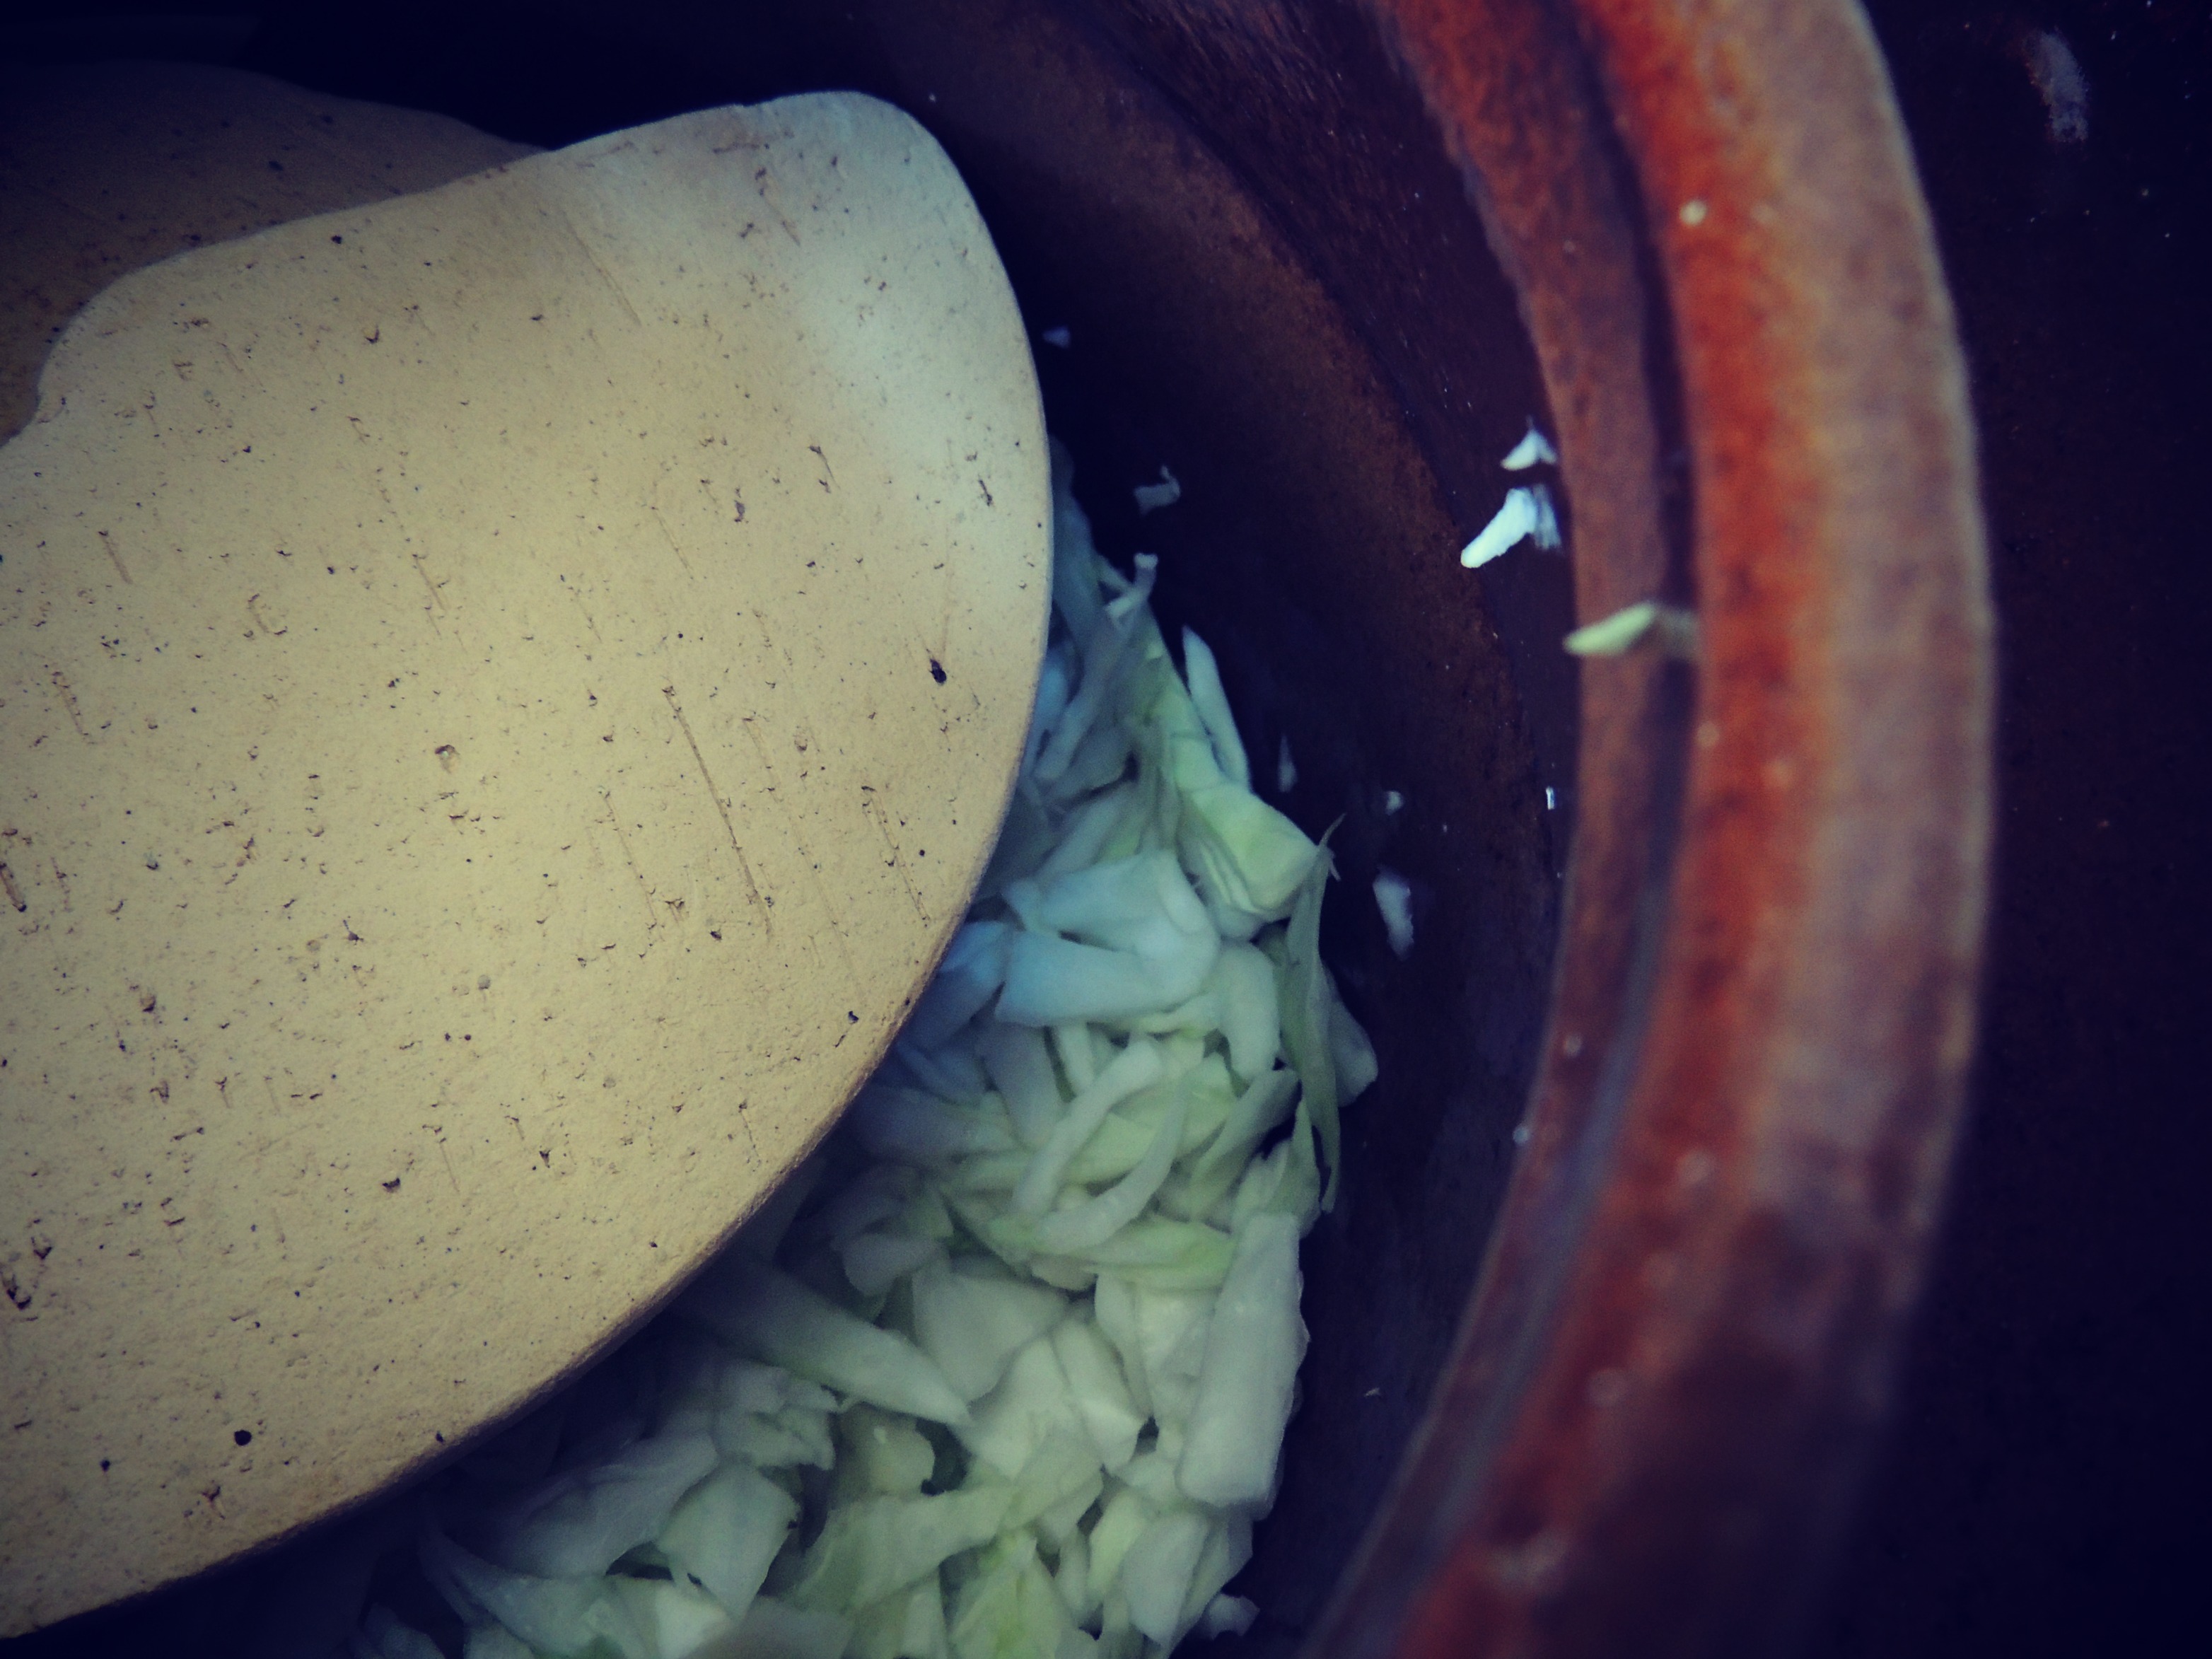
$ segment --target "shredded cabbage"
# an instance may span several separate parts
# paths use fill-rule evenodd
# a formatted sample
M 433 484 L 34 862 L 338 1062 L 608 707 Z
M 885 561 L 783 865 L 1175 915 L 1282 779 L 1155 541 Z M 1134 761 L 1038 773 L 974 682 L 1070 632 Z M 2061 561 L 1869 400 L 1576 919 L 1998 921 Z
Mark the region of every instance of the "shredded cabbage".
M 593 1396 L 513 1429 L 429 1497 L 417 1553 L 426 1577 L 465 1628 L 468 1659 L 1133 1659 L 1252 1625 L 1260 1610 L 1227 1591 L 1273 1499 L 1307 1334 L 1299 1310 L 1298 1242 L 1337 1191 L 1342 1107 L 1375 1079 L 1375 1054 L 1318 957 L 1328 851 L 1257 796 L 1212 653 L 1186 631 L 1180 675 L 1149 609 L 1155 562 L 1126 577 L 1097 555 L 1054 446 L 1054 626 L 1011 817 L 975 906 L 888 1061 L 833 1140 L 621 1359 Z M 363 1659 L 430 1659 L 435 1646 L 378 1604 L 349 1644 Z
M 1698 656 L 1698 631 L 1695 611 L 1644 599 L 1574 630 L 1563 640 L 1564 648 L 1571 654 L 1587 657 L 1618 656 L 1646 641 L 1656 643 L 1664 654 L 1693 661 Z

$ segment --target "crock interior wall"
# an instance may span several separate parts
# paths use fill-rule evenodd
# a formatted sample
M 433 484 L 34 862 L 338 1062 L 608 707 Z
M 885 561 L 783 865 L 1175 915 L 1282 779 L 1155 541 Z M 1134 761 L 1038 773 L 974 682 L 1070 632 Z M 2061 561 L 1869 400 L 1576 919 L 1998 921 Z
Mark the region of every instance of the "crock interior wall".
M 1249 143 L 1281 83 L 1221 88 L 1204 110 L 1170 94 L 1067 7 L 949 4 L 890 28 L 894 94 L 931 123 L 979 194 L 1034 326 L 1069 325 L 1072 349 L 1039 349 L 1051 423 L 1077 447 L 1078 485 L 1109 551 L 1160 553 L 1164 621 L 1191 620 L 1214 645 L 1262 778 L 1287 733 L 1299 774 L 1287 807 L 1315 833 L 1335 821 L 1342 875 L 1324 942 L 1354 1008 L 1374 1031 L 1387 1076 L 1347 1118 L 1346 1185 L 1340 1207 L 1308 1240 L 1306 1314 L 1316 1335 L 1287 1450 L 1284 1490 L 1243 1584 L 1265 1610 L 1249 1650 L 1285 1651 L 1318 1616 L 1397 1465 L 1460 1322 L 1500 1197 L 1541 1025 L 1558 892 L 1540 792 L 1509 665 L 1478 580 L 1454 556 L 1463 534 L 1412 428 L 1407 388 L 1386 376 L 1310 252 L 1325 237 L 1346 274 L 1361 226 L 1305 203 L 1310 237 L 1223 150 L 1212 119 L 1238 122 Z M 1498 374 L 1450 363 L 1440 374 L 1477 388 L 1491 490 L 1503 495 L 1496 462 L 1539 404 L 1528 345 L 1469 212 L 1450 177 L 1459 262 L 1488 272 L 1494 331 L 1511 333 L 1516 355 Z M 1372 270 L 1366 295 L 1412 342 L 1468 334 L 1404 274 Z M 1418 945 L 1406 963 L 1390 956 L 1369 890 L 1379 863 L 1415 883 Z M 1565 562 L 1524 551 L 1535 611 L 1555 603 L 1564 633 L 1568 606 Z M 1139 520 L 1128 490 L 1167 462 L 1186 488 L 1175 509 Z M 1382 810 L 1392 788 L 1409 803 L 1396 818 Z
M 1508 287 L 1418 104 L 1351 7 L 1287 8 L 1311 28 L 1273 84 L 1178 46 L 1158 7 L 904 0 L 847 9 L 681 5 L 319 9 L 270 17 L 240 65 L 339 94 L 437 109 L 507 137 L 550 145 L 688 108 L 819 87 L 855 86 L 894 98 L 934 130 L 975 189 L 1032 327 L 1069 326 L 1073 349 L 1038 348 L 1049 424 L 1078 454 L 1078 488 L 1109 553 L 1161 555 L 1160 611 L 1171 638 L 1187 620 L 1212 642 L 1263 780 L 1287 736 L 1299 775 L 1284 805 L 1315 834 L 1332 825 L 1340 873 L 1323 940 L 1346 998 L 1376 1040 L 1382 1079 L 1348 1115 L 1343 1196 L 1306 1245 L 1307 1317 L 1314 1334 L 1280 1499 L 1242 1585 L 1267 1613 L 1241 1650 L 1285 1652 L 1314 1621 L 1389 1483 L 1460 1322 L 1500 1200 L 1543 1026 L 1567 836 L 1577 715 L 1570 672 L 1515 672 L 1571 621 L 1566 562 L 1523 547 L 1501 577 L 1463 572 L 1455 551 L 1503 495 L 1494 459 L 1543 409 L 1538 375 Z M 1413 882 L 1418 943 L 1405 963 L 1392 957 L 1368 889 L 1383 864 Z M 1175 509 L 1139 520 L 1129 490 L 1168 464 L 1186 487 Z M 1316 93 L 1327 93 L 1328 141 L 1284 148 Z M 1317 80 L 1306 71 L 1324 47 L 1355 72 Z M 83 1631 L 105 1651 L 119 1633 L 95 1615 Z M 175 1644 L 180 1609 L 145 1606 Z M 281 1565 L 272 1558 L 228 1579 L 236 1589 Z M 1323 174 L 1331 144 L 1358 163 Z

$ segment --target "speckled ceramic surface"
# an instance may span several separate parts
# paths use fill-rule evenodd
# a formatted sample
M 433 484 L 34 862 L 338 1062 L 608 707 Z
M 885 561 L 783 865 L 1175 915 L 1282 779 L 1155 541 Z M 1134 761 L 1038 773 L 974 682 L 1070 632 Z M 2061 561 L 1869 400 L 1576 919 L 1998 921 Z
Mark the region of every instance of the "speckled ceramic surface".
M 46 364 L 36 420 L 0 454 L 0 839 L 9 933 L 0 952 L 0 1214 L 35 1244 L 0 1335 L 9 1433 L 0 1438 L 0 1604 L 13 1632 L 225 1560 L 404 1475 L 569 1371 L 678 1284 L 811 1146 L 881 1053 L 959 916 L 995 832 L 1030 703 L 1047 591 L 1047 466 L 1038 397 L 1018 314 L 989 239 L 950 161 L 908 116 L 857 95 L 705 111 L 528 159 L 426 194 L 289 224 L 141 271 L 93 301 Z

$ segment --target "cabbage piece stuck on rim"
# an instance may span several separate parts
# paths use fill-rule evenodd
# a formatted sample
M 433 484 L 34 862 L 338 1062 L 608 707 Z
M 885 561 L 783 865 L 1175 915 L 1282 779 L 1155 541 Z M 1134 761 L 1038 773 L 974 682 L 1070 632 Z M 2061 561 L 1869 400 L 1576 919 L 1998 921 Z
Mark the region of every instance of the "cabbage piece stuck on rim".
M 1340 1108 L 1375 1079 L 1374 1052 L 1317 957 L 1327 852 L 1257 796 L 1212 653 L 1187 631 L 1180 675 L 1148 605 L 1157 562 L 1140 554 L 1132 579 L 1099 556 L 1054 444 L 1054 625 L 1012 811 L 977 901 L 891 1055 L 833 1138 L 655 1326 L 558 1407 L 503 1434 L 430 1495 L 417 1551 L 426 1577 L 465 1626 L 470 1659 L 1135 1659 L 1250 1625 L 1257 1608 L 1226 1591 L 1273 1499 L 1305 1333 L 1297 1243 L 1336 1192 Z M 350 1643 L 356 1659 L 429 1659 L 430 1640 L 376 1605 Z

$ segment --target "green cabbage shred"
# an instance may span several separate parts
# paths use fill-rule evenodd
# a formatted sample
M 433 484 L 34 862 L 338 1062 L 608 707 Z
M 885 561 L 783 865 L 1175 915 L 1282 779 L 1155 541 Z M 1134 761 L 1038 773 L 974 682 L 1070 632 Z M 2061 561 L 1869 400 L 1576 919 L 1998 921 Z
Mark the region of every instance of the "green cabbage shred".
M 1180 674 L 1149 607 L 1155 561 L 1126 576 L 1097 554 L 1054 445 L 1054 623 L 1012 812 L 973 910 L 890 1059 L 834 1137 L 652 1328 L 564 1402 L 506 1432 L 426 1496 L 417 1556 L 427 1580 L 465 1627 L 467 1659 L 1151 1659 L 1188 1636 L 1247 1630 L 1257 1609 L 1225 1589 L 1251 1554 L 1253 1523 L 1270 1509 L 1307 1334 L 1299 1313 L 1298 1243 L 1338 1192 L 1341 1107 L 1374 1079 L 1374 1053 L 1318 957 L 1328 852 L 1257 796 L 1212 652 L 1186 630 Z M 431 1659 L 435 1644 L 378 1604 L 350 1641 L 357 1659 Z

